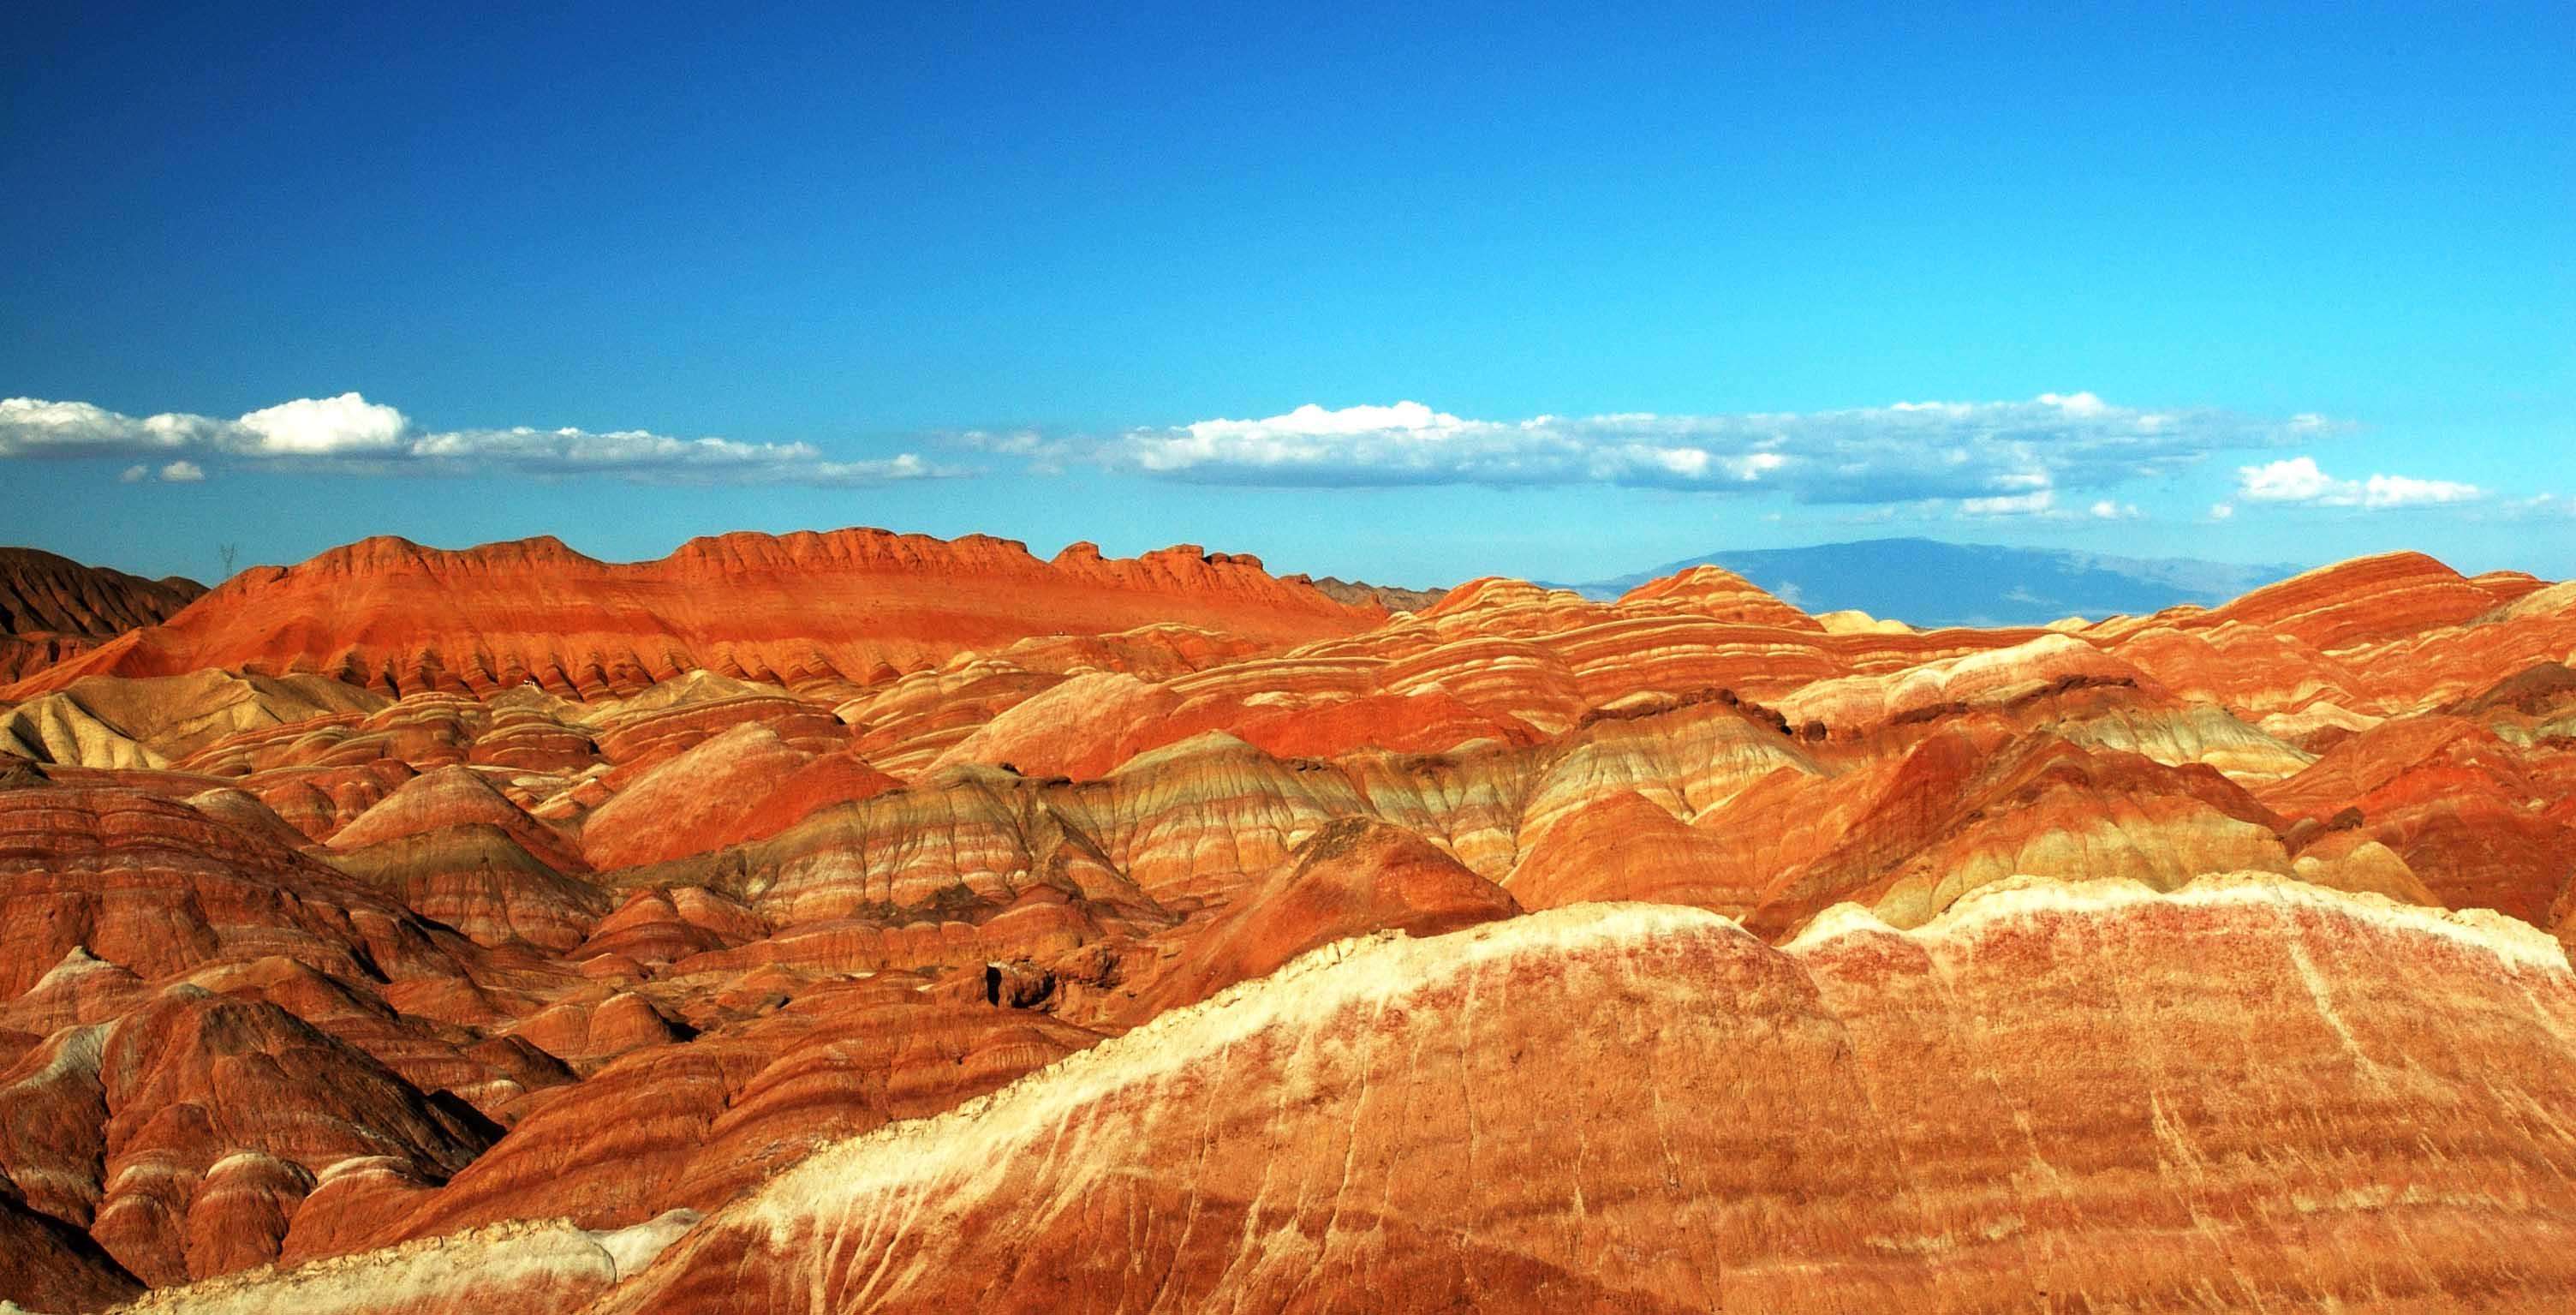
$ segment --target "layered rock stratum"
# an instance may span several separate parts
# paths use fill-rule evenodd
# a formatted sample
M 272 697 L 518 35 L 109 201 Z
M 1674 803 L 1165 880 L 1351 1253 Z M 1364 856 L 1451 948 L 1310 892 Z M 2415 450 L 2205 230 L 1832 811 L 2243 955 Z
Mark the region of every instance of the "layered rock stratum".
M 2330 566 L 2212 607 L 2018 630 L 1928 630 L 1800 609 L 1714 566 L 1642 584 L 1612 602 L 1491 578 L 1427 598 L 1270 576 L 1254 559 L 1184 547 L 1135 558 L 843 531 L 698 540 L 657 563 L 601 563 L 546 539 L 449 552 L 379 538 L 193 594 L 49 559 L 14 574 L 12 626 L 79 639 L 22 662 L 0 694 L 0 1299 L 34 1311 L 1013 1311 L 2566 1309 L 2576 1224 L 2576 605 L 2572 587 L 2399 554 Z
M 207 591 L 202 585 L 178 576 L 155 581 L 107 568 L 85 565 L 58 555 L 24 547 L 0 547 L 0 682 L 14 681 L 38 669 L 66 660 L 130 630 L 164 621 Z

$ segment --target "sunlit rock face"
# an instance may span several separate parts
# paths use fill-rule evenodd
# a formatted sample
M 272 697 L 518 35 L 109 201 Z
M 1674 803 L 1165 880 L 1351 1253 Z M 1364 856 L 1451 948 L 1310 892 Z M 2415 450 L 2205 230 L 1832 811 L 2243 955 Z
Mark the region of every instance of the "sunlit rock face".
M 1603 602 L 1512 580 L 1478 580 L 1400 611 L 1197 548 L 1129 560 L 852 531 L 701 540 L 656 563 L 600 564 L 546 539 L 447 553 L 376 539 L 194 594 L 75 574 L 13 596 L 85 600 L 80 644 L 24 663 L 0 692 L 0 1298 L 33 1310 L 352 1311 L 2155 1309 L 2566 1309 L 2570 995 L 2561 944 L 2576 928 L 2576 587 L 2394 554 L 2317 570 L 2225 605 L 2032 629 L 1927 631 L 1805 612 L 1727 572 L 1703 567 Z
M 367 539 L 290 568 L 255 568 L 223 585 L 218 607 L 128 636 L 46 673 L 17 693 L 41 692 L 82 674 L 163 675 L 214 667 L 317 672 L 373 689 L 486 691 L 528 684 L 574 699 L 630 694 L 692 669 L 779 683 L 866 679 L 878 664 L 911 671 L 957 652 L 1050 633 L 1106 633 L 1153 622 L 1191 619 L 1270 642 L 1353 632 L 1385 613 L 1271 578 L 1256 559 L 1179 547 L 1128 560 L 1110 560 L 1083 544 L 1042 562 L 1015 542 L 979 537 L 947 541 L 868 530 L 782 536 L 739 534 L 695 540 L 660 561 L 617 565 L 589 559 L 548 537 L 448 553 L 392 538 Z
M 1631 905 L 1579 906 L 1431 939 L 1364 938 L 1152 1023 L 954 1112 L 826 1148 L 700 1225 L 591 1310 L 1243 1309 L 2014 1310 L 2056 1293 L 2132 1308 L 2378 1305 L 2403 1273 L 2406 1309 L 2547 1308 L 2576 1274 L 2562 1252 L 2576 1139 L 2523 1113 L 2576 1101 L 2567 1037 L 2576 999 L 2555 944 L 2534 932 L 2247 879 L 2215 879 L 2164 897 L 2119 881 L 1996 887 L 1910 934 L 1853 912 L 1778 948 L 1698 910 Z M 2410 1061 L 2428 1031 L 2452 1047 L 2439 1069 Z

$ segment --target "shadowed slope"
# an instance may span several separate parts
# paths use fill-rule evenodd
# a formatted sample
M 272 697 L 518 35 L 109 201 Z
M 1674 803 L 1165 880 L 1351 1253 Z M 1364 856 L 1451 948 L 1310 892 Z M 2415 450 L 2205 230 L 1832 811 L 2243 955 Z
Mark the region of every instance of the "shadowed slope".
M 164 621 L 207 591 L 204 586 L 180 577 L 154 581 L 104 567 L 94 567 L 34 548 L 0 547 L 0 683 L 10 682 L 94 648 L 124 632 Z

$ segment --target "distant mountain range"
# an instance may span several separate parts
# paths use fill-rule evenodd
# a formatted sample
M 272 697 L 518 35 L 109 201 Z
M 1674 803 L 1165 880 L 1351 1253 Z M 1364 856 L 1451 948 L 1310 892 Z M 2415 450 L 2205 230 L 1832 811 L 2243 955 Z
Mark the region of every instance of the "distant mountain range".
M 2294 565 L 2242 565 L 2183 558 L 2132 558 L 2071 551 L 1951 543 L 1919 538 L 1895 538 L 1780 549 L 1725 551 L 1665 564 L 1626 576 L 1569 586 L 1591 598 L 1614 598 L 1639 584 L 1699 565 L 1722 566 L 1811 613 L 1853 609 L 1922 626 L 1994 626 L 2042 624 L 2075 614 L 2094 619 L 2117 613 L 2139 614 L 2183 603 L 2215 604 L 2305 569 Z

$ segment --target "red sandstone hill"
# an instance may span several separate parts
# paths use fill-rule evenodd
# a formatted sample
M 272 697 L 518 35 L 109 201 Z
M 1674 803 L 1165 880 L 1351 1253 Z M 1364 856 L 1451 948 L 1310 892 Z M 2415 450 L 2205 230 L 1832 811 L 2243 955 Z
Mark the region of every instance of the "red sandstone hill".
M 2576 1279 L 2564 1240 L 2576 1140 L 2523 1112 L 2576 1102 L 2567 1038 L 2576 992 L 2544 940 L 2257 883 L 2209 883 L 2161 899 L 2134 885 L 2003 891 L 1913 935 L 1857 918 L 1783 948 L 1692 909 L 1586 905 L 1428 940 L 1382 937 L 1348 944 L 1078 1056 L 951 1114 L 835 1144 L 689 1231 L 626 1283 L 560 1309 L 600 1311 L 1246 1310 L 1995 1311 L 2030 1309 L 2039 1293 L 2117 1309 L 2549 1309 Z M 2390 1091 L 2383 1066 L 2430 1032 L 2448 1062 Z M 2145 994 L 2150 1017 L 2103 1016 Z
M 37 676 L 0 696 L 25 699 L 87 675 L 153 676 L 216 668 L 278 673 L 310 671 L 389 692 L 436 688 L 480 691 L 529 683 L 572 697 L 627 692 L 694 668 L 763 679 L 871 681 L 880 670 L 915 671 L 957 652 L 1041 634 L 1093 634 L 1176 620 L 1273 644 L 1351 633 L 1384 616 L 1381 608 L 1337 602 L 1312 588 L 1267 576 L 1257 558 L 1178 547 L 1116 560 L 1081 542 L 1042 562 L 1015 542 L 974 535 L 952 541 L 863 529 L 775 536 L 741 533 L 694 540 L 659 561 L 618 564 L 587 558 L 550 536 L 447 552 L 388 537 L 363 540 L 289 568 L 253 568 L 167 624 Z
M 106 568 L 89 566 L 33 548 L 0 547 L 0 683 L 15 681 L 39 669 L 92 649 L 124 632 L 164 621 L 207 590 L 193 581 L 177 577 L 154 581 Z
M 0 694 L 0 1299 L 44 1311 L 335 1312 L 1129 1310 L 2565 1309 L 2576 1292 L 2575 1101 L 2576 587 L 2392 554 L 2314 571 L 2227 604 L 2043 630 L 1921 632 L 1809 615 L 1728 572 L 1694 570 L 1606 602 L 1490 578 L 1392 613 L 1193 548 L 1134 560 L 854 532 L 701 540 L 656 563 L 601 564 L 544 539 L 450 553 L 379 539 L 243 578 Z

